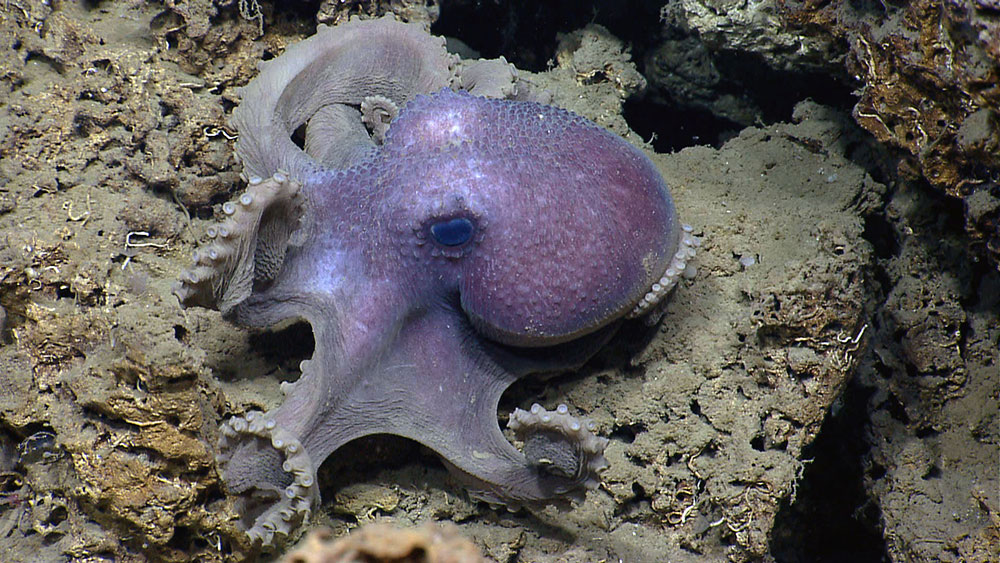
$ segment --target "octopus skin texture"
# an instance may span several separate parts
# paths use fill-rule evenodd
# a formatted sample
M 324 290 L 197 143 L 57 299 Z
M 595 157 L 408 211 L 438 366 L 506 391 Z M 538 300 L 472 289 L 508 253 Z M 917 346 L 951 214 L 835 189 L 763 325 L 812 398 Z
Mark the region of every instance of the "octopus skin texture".
M 382 432 L 410 438 L 436 451 L 475 498 L 510 507 L 547 504 L 577 498 L 598 484 L 606 441 L 564 406 L 513 411 L 508 423 L 522 449 L 503 437 L 496 410 L 503 390 L 523 376 L 578 368 L 609 338 L 625 318 L 657 315 L 658 305 L 687 269 L 698 242 L 678 220 L 665 182 L 642 151 L 580 116 L 539 102 L 545 95 L 531 88 L 505 60 L 462 60 L 446 52 L 442 39 L 388 17 L 326 28 L 261 66 L 260 75 L 245 88 L 231 123 L 240 132 L 236 151 L 249 187 L 236 201 L 223 204 L 224 221 L 208 229 L 208 239 L 174 290 L 183 305 L 216 308 L 230 321 L 253 328 L 299 319 L 310 323 L 316 347 L 296 382 L 283 384 L 284 401 L 277 409 L 234 417 L 221 426 L 217 460 L 227 491 L 236 498 L 248 535 L 266 545 L 300 524 L 319 500 L 315 473 L 321 463 L 349 440 Z

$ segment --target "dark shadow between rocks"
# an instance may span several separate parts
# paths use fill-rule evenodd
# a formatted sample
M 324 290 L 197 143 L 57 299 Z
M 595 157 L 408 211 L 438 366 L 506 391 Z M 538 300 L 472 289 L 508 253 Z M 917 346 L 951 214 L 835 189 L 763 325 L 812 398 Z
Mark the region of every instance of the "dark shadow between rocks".
M 537 72 L 546 70 L 558 44 L 558 34 L 575 31 L 593 22 L 605 26 L 617 37 L 637 48 L 657 39 L 659 27 L 659 12 L 662 2 L 655 0 L 621 0 L 613 2 L 604 2 L 600 0 L 554 0 L 543 2 L 535 0 L 506 0 L 486 2 L 475 0 L 454 0 L 442 3 L 439 20 L 431 27 L 432 34 L 458 38 L 486 58 L 504 56 L 522 70 Z
M 874 390 L 852 380 L 839 401 L 840 407 L 835 403 L 816 440 L 803 450 L 802 459 L 808 460 L 793 503 L 783 503 L 777 515 L 772 533 L 771 551 L 777 563 L 889 562 L 888 554 L 882 534 L 880 508 L 867 494 L 863 482 L 866 469 L 864 463 L 869 447 L 866 429 L 870 421 L 867 405 Z

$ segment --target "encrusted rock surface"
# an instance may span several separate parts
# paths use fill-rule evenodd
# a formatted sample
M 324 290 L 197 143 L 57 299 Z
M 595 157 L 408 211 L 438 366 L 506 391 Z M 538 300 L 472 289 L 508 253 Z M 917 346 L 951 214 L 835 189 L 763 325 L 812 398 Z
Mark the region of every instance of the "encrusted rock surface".
M 881 142 L 901 152 L 900 175 L 924 181 L 965 203 L 966 228 L 980 250 L 1000 266 L 1000 77 L 1000 24 L 995 3 L 976 0 L 861 3 L 758 0 L 749 2 L 686 0 L 672 3 L 662 10 L 666 39 L 646 57 L 646 70 L 655 88 L 740 123 L 751 123 L 762 111 L 757 103 L 728 92 L 732 81 L 745 80 L 737 67 L 723 65 L 736 54 L 749 56 L 776 71 L 822 71 L 856 87 L 859 95 L 853 114 L 857 122 Z M 697 32 L 693 35 L 675 33 L 677 29 Z

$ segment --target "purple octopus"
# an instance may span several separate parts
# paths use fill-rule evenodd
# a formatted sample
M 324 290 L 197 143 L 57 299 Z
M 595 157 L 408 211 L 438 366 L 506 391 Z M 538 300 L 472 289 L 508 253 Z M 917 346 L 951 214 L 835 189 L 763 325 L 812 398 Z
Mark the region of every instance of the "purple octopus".
M 443 41 L 415 26 L 384 18 L 326 28 L 261 66 L 261 74 L 246 87 L 231 123 L 240 131 L 236 150 L 249 186 L 243 196 L 221 207 L 227 219 L 207 231 L 210 242 L 199 250 L 175 290 L 183 305 L 215 308 L 237 324 L 265 328 L 290 319 L 304 319 L 314 330 L 315 351 L 296 382 L 283 384 L 284 402 L 276 410 L 233 418 L 220 427 L 218 463 L 227 490 L 237 498 L 249 536 L 266 544 L 300 524 L 319 499 L 315 470 L 332 453 L 354 438 L 382 432 L 410 438 L 436 451 L 474 497 L 510 507 L 576 498 L 597 485 L 606 441 L 561 405 L 551 412 L 538 405 L 511 413 L 508 425 L 522 449 L 508 442 L 498 424 L 497 405 L 503 391 L 521 376 L 578 368 L 609 338 L 625 318 L 656 314 L 657 306 L 684 273 L 698 242 L 677 220 L 668 188 L 648 157 L 623 139 L 568 111 L 532 101 L 541 98 L 505 60 L 463 60 L 447 53 Z

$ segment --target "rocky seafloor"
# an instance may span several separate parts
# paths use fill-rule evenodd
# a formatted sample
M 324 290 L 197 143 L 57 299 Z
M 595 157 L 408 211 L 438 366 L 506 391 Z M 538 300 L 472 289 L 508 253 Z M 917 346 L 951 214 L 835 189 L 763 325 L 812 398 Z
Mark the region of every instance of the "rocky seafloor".
M 328 527 L 330 538 L 371 522 L 406 527 L 444 521 L 447 532 L 407 536 L 407 546 L 451 545 L 467 554 L 466 538 L 493 561 L 990 561 L 1000 552 L 1000 7 L 990 2 L 581 1 L 406 0 L 86 2 L 9 1 L 0 8 L 0 557 L 3 561 L 242 561 L 274 558 L 295 547 L 298 535 L 266 554 L 247 544 L 216 472 L 214 450 L 221 419 L 277 404 L 281 381 L 294 380 L 313 347 L 308 326 L 253 333 L 234 327 L 210 310 L 182 310 L 169 290 L 192 250 L 241 185 L 226 119 L 261 59 L 272 58 L 322 24 L 392 12 L 485 57 L 504 56 L 558 105 L 585 115 L 647 150 L 671 186 L 681 218 L 703 238 L 696 277 L 677 289 L 659 327 L 631 326 L 578 373 L 518 383 L 501 401 L 501 423 L 516 406 L 565 403 L 594 420 L 598 433 L 611 439 L 603 485 L 573 510 L 507 513 L 470 500 L 434 454 L 400 438 L 378 437 L 348 445 L 319 469 L 323 501 L 307 528 Z

